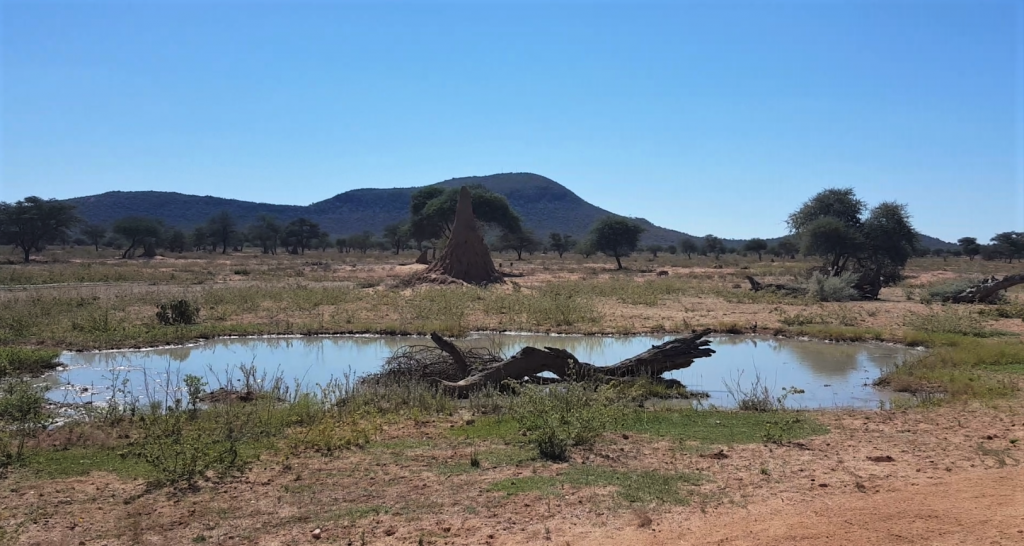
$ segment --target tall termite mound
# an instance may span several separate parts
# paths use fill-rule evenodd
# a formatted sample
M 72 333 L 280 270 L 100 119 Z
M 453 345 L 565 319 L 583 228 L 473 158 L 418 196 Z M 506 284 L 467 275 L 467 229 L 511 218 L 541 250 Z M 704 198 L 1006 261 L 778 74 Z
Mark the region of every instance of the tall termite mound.
M 472 202 L 469 189 L 463 185 L 460 190 L 456 210 L 455 220 L 452 229 L 450 238 L 440 257 L 421 274 L 418 282 L 437 283 L 450 283 L 454 281 L 460 281 L 468 284 L 481 285 L 504 282 L 503 277 L 496 269 L 482 235 L 479 231 L 472 207 Z

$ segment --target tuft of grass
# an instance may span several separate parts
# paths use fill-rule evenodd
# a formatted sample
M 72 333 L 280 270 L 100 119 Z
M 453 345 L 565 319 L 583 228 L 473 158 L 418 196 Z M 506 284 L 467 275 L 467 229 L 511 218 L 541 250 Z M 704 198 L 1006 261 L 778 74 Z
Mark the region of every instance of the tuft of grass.
M 986 340 L 946 337 L 950 341 L 956 340 L 955 344 L 938 347 L 925 354 L 907 359 L 884 372 L 875 384 L 900 392 L 920 393 L 943 393 L 947 399 L 988 399 L 1010 396 L 1019 389 L 1017 382 L 1006 377 L 1006 373 L 1024 373 L 1024 344 L 1018 340 Z
M 60 351 L 50 349 L 15 347 L 0 347 L 0 368 L 5 368 L 7 372 L 16 375 L 31 374 L 36 375 L 61 365 L 57 360 L 60 355 Z
M 984 338 L 996 336 L 1001 334 L 986 327 L 981 317 L 970 308 L 957 306 L 943 306 L 943 308 L 929 312 L 912 314 L 904 320 L 904 326 L 909 330 L 925 334 L 953 335 Z
M 859 299 L 859 295 L 857 291 L 852 288 L 857 279 L 855 275 L 851 272 L 847 272 L 840 276 L 836 277 L 814 273 L 807 283 L 808 292 L 808 296 L 815 301 L 822 302 L 844 302 Z
M 528 476 L 503 479 L 491 485 L 488 490 L 513 495 L 527 493 L 538 493 L 546 495 L 557 495 L 559 486 L 569 486 L 580 488 L 614 487 L 616 497 L 628 503 L 689 505 L 691 497 L 682 492 L 682 486 L 698 486 L 706 479 L 699 474 L 683 472 L 677 473 L 663 473 L 651 471 L 623 471 L 604 467 L 585 465 L 573 465 L 557 476 Z
M 122 456 L 116 447 L 75 447 L 65 450 L 50 450 L 38 449 L 30 451 L 24 462 L 24 467 L 39 479 L 62 479 L 85 476 L 93 472 L 109 472 L 123 479 L 133 480 L 135 479 L 152 480 L 158 477 L 155 470 L 139 460 Z
M 509 409 L 510 416 L 527 436 L 527 441 L 536 447 L 541 458 L 558 461 L 567 460 L 569 448 L 591 445 L 604 432 L 610 428 L 620 410 L 615 391 L 609 387 L 572 382 L 566 385 L 547 387 L 535 385 L 523 385 L 511 403 Z

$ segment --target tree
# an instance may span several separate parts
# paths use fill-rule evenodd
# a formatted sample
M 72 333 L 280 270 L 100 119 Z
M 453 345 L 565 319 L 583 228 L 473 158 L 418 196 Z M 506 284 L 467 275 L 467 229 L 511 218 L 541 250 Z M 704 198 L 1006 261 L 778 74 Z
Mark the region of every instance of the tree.
M 575 250 L 586 259 L 593 255 L 597 252 L 595 243 L 592 237 L 588 237 L 575 246 Z
M 277 246 L 283 231 L 282 227 L 274 217 L 266 214 L 262 214 L 257 217 L 256 222 L 248 227 L 247 230 L 250 241 L 258 243 L 261 246 L 263 254 L 267 254 L 276 255 Z
M 321 252 L 326 252 L 327 249 L 333 247 L 333 243 L 331 240 L 329 232 L 325 231 L 320 231 L 316 241 L 317 243 L 317 247 L 320 248 Z
M 346 252 L 348 248 L 348 240 L 345 238 L 337 238 L 335 241 L 335 246 L 340 253 Z
M 820 191 L 789 216 L 788 224 L 795 237 L 799 240 L 804 255 L 815 255 L 824 258 L 823 267 L 829 275 L 838 277 L 849 271 L 859 272 L 858 284 L 861 294 L 875 298 L 881 286 L 890 284 L 902 278 L 902 271 L 910 257 L 919 251 L 918 236 L 911 223 L 906 205 L 894 202 L 883 202 L 871 209 L 866 218 L 862 217 L 867 205 L 857 198 L 851 188 L 833 189 Z
M 794 259 L 799 249 L 796 243 L 787 237 L 780 240 L 776 245 L 777 248 L 780 254 Z
M 720 238 L 711 234 L 709 234 L 703 237 L 703 250 L 706 255 L 714 255 L 716 260 L 727 251 L 725 244 Z
M 144 247 L 152 246 L 162 233 L 163 227 L 160 221 L 152 218 L 137 216 L 129 216 L 118 220 L 113 224 L 112 231 L 127 242 L 127 246 L 123 252 L 121 258 L 126 259 L 134 256 L 136 250 L 140 245 Z
M 531 252 L 541 247 L 541 242 L 534 236 L 532 231 L 526 230 L 514 233 L 504 232 L 499 238 L 498 244 L 501 249 L 507 249 L 516 252 L 517 256 L 517 260 L 522 260 L 522 254 L 524 251 Z
M 319 238 L 321 231 L 320 227 L 317 223 L 305 218 L 298 218 L 288 223 L 283 230 L 283 234 L 292 254 L 304 253 L 306 249 L 312 248 L 312 242 Z
M 211 239 L 221 244 L 222 248 L 222 254 L 226 254 L 230 242 L 232 237 L 236 232 L 237 225 L 235 220 L 229 211 L 225 210 L 216 214 L 207 221 L 207 230 Z
M 190 243 L 195 251 L 205 250 L 210 241 L 210 236 L 205 226 L 198 226 L 192 230 L 190 237 Z
M 409 224 L 411 237 L 417 241 L 449 239 L 455 219 L 456 209 L 460 188 L 445 189 L 438 186 L 428 186 L 414 193 L 411 198 Z M 471 195 L 473 212 L 477 222 L 500 229 L 509 233 L 517 233 L 523 231 L 521 219 L 511 207 L 505 197 L 490 191 L 482 186 L 477 185 L 468 187 Z
M 182 253 L 188 245 L 187 237 L 182 230 L 176 228 L 169 234 L 166 244 L 167 251 L 173 252 Z
M 754 238 L 747 241 L 743 246 L 743 250 L 757 253 L 759 261 L 761 261 L 763 252 L 768 249 L 768 244 L 764 239 L 758 238 Z
M 1014 258 L 1020 259 L 1024 253 L 1024 232 L 1019 232 L 1011 231 L 999 233 L 991 238 L 991 242 L 998 248 L 999 252 L 1006 256 L 1009 263 L 1013 263 Z
M 696 241 L 690 237 L 686 237 L 680 241 L 679 247 L 680 251 L 687 255 L 688 259 L 692 259 L 692 253 L 699 252 L 699 247 Z
M 555 232 L 551 232 L 549 235 L 549 248 L 558 254 L 559 258 L 563 257 L 564 253 L 569 251 L 576 246 L 576 241 L 568 234 L 562 234 Z
M 636 251 L 641 235 L 646 229 L 636 223 L 627 219 L 610 216 L 606 216 L 598 221 L 591 231 L 591 236 L 596 250 L 616 259 L 617 269 L 622 270 L 621 258 L 629 256 L 632 252 Z
M 81 221 L 74 211 L 74 206 L 52 199 L 46 200 L 32 195 L 14 203 L 0 202 L 0 242 L 14 245 L 22 250 L 25 264 L 29 262 L 31 252 L 41 250 L 46 244 L 56 242 L 69 236 L 69 230 Z
M 86 224 L 81 228 L 81 233 L 88 243 L 93 245 L 97 253 L 101 243 L 107 234 L 107 227 L 97 224 Z
M 393 250 L 395 254 L 399 254 L 406 244 L 409 237 L 409 228 L 407 222 L 398 222 L 387 225 L 384 229 L 383 236 Z
M 373 233 L 369 231 L 365 231 L 359 234 L 348 237 L 348 243 L 350 247 L 364 254 L 370 249 L 374 247 L 375 243 Z
M 930 250 L 933 257 L 942 257 L 944 262 L 945 260 L 946 262 L 946 252 L 944 249 L 940 248 L 935 248 Z
M 969 260 L 973 261 L 976 256 L 981 253 L 981 246 L 975 237 L 963 237 L 957 240 L 957 243 L 964 255 L 968 256 Z
M 645 249 L 646 251 L 651 253 L 653 258 L 657 258 L 657 254 L 664 251 L 664 246 L 660 244 L 649 244 Z
M 674 245 L 670 244 L 665 247 L 665 252 L 666 252 L 671 255 L 676 255 L 678 252 L 678 248 Z

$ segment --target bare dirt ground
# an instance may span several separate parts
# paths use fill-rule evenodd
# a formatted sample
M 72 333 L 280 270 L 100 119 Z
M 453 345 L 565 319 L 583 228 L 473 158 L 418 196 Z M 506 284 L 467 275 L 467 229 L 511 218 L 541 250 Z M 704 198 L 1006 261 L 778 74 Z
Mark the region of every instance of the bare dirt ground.
M 441 421 L 386 431 L 380 447 L 349 451 L 327 458 L 307 456 L 284 462 L 268 457 L 239 480 L 205 484 L 193 492 L 145 491 L 144 485 L 100 473 L 81 478 L 43 482 L 13 477 L 0 493 L 0 525 L 19 534 L 18 544 L 311 544 L 555 544 L 560 545 L 665 544 L 1024 544 L 1024 409 L 1019 402 L 998 407 L 964 406 L 899 411 L 814 413 L 815 417 L 830 427 L 831 433 L 784 446 L 754 445 L 704 446 L 699 451 L 643 435 L 609 436 L 590 451 L 580 452 L 572 463 L 618 469 L 698 472 L 711 478 L 692 489 L 690 506 L 646 506 L 617 502 L 610 488 L 564 486 L 554 494 L 525 493 L 511 496 L 487 488 L 502 478 L 559 474 L 567 465 L 529 462 L 468 472 L 444 471 L 445 465 L 468 460 L 468 448 L 445 432 L 459 421 Z M 319 541 L 310 533 L 321 528 Z

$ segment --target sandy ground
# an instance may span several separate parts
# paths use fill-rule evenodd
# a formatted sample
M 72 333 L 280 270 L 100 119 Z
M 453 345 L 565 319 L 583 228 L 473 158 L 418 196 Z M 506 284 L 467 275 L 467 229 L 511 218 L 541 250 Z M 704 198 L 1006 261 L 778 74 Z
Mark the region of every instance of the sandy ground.
M 593 464 L 617 468 L 700 472 L 712 478 L 693 492 L 693 504 L 684 507 L 623 505 L 607 488 L 565 488 L 555 497 L 533 493 L 511 496 L 486 490 L 488 485 L 506 477 L 559 473 L 566 465 L 526 463 L 455 475 L 437 471 L 438 464 L 468 460 L 468 446 L 452 441 L 445 431 L 453 422 L 441 421 L 384 433 L 388 442 L 403 448 L 352 450 L 331 458 L 303 457 L 284 463 L 267 459 L 238 480 L 205 484 L 194 492 L 146 491 L 143 485 L 100 473 L 80 478 L 42 482 L 13 477 L 0 492 L 0 525 L 17 534 L 19 544 L 245 544 L 418 544 L 508 544 L 602 545 L 623 544 L 1024 544 L 1024 410 L 1018 402 L 1009 407 L 948 407 L 907 411 L 827 412 L 815 414 L 832 432 L 787 446 L 748 445 L 721 446 L 727 458 L 711 459 L 662 439 L 608 437 L 592 450 L 579 453 L 572 464 Z M 367 507 L 388 507 L 360 518 L 346 517 Z M 316 527 L 323 533 L 318 541 L 311 536 Z

